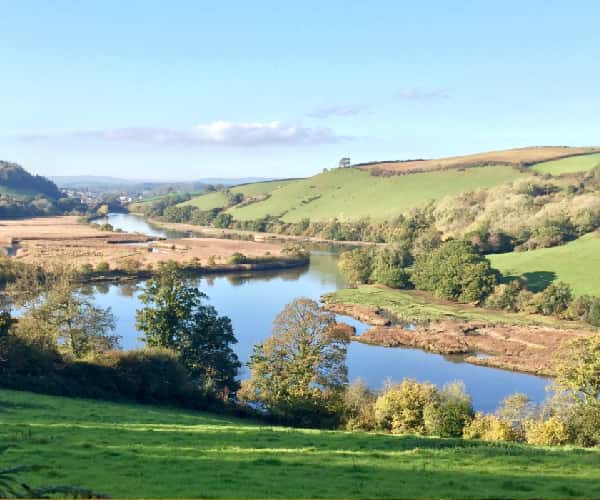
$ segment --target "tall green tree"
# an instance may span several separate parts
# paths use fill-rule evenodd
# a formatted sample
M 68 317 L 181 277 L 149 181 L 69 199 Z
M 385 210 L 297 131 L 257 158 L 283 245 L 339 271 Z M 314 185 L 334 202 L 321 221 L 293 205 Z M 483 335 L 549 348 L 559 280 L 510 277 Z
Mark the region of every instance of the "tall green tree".
M 239 384 L 236 379 L 240 363 L 231 346 L 238 342 L 234 335 L 230 319 L 219 315 L 214 307 L 203 303 L 208 297 L 195 286 L 174 263 L 162 264 L 156 274 L 146 284 L 146 288 L 139 298 L 145 306 L 136 312 L 137 328 L 144 333 L 144 340 L 149 346 L 168 348 L 178 353 L 180 360 L 194 379 L 204 388 L 215 392 L 226 393 L 237 390 Z
M 256 345 L 248 365 L 251 369 L 251 378 L 244 382 L 240 396 L 245 400 L 258 403 L 275 415 L 287 421 L 305 425 L 330 425 L 336 420 L 342 407 L 344 391 L 348 383 L 347 368 L 345 363 L 349 339 L 341 330 L 336 328 L 335 315 L 321 308 L 315 301 L 305 298 L 300 298 L 287 305 L 274 321 L 273 334 L 261 344 Z
M 493 289 L 497 282 L 498 272 L 491 267 L 489 260 L 479 254 L 470 243 L 457 240 L 447 242 L 432 252 L 420 255 L 416 258 L 412 275 L 412 280 L 418 289 L 431 291 L 437 296 L 461 302 L 478 302 L 484 299 Z

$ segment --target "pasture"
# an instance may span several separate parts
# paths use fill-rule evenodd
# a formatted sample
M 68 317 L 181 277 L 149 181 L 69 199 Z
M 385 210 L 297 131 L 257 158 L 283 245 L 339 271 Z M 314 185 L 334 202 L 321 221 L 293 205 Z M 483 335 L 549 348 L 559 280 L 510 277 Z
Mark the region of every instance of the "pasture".
M 269 426 L 212 415 L 170 408 L 62 398 L 0 389 L 0 438 L 7 451 L 0 456 L 0 467 L 28 464 L 43 465 L 42 470 L 21 475 L 18 479 L 34 485 L 66 485 L 90 488 L 118 498 L 461 498 L 599 498 L 600 490 L 597 474 L 600 451 L 569 448 L 539 448 L 523 445 L 357 432 L 306 430 Z
M 582 295 L 586 294 L 600 296 L 600 238 L 598 233 L 590 233 L 576 240 L 561 246 L 540 249 L 531 251 L 489 255 L 492 266 L 498 269 L 506 276 L 515 276 L 524 275 L 529 281 L 531 290 L 538 291 L 553 281 L 562 281 L 570 285 L 575 295 Z
M 585 155 L 575 156 L 539 163 L 530 168 L 535 171 L 542 174 L 559 175 L 566 174 L 589 171 L 600 164 L 600 153 L 599 153 Z

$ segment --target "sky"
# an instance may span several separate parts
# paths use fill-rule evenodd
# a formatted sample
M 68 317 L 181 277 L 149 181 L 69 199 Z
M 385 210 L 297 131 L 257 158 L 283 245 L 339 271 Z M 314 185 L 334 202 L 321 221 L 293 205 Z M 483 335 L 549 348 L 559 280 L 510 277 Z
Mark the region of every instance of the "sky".
M 533 145 L 600 145 L 600 1 L 588 1 L 354 1 L 132 1 L 0 0 L 0 159 L 19 163 L 32 172 L 44 175 L 105 175 L 129 178 L 188 180 L 210 177 L 303 177 L 337 165 L 339 158 L 349 156 L 353 162 L 435 157 Z

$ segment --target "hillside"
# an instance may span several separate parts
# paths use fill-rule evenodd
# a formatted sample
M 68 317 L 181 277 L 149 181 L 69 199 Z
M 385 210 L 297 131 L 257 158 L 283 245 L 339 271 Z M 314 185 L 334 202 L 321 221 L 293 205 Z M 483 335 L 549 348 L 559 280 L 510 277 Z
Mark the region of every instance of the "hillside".
M 515 252 L 503 254 L 489 255 L 492 265 L 506 275 L 511 276 L 525 275 L 529 281 L 530 287 L 535 291 L 542 289 L 552 281 L 562 281 L 571 285 L 574 294 L 579 295 L 588 294 L 600 296 L 600 233 L 595 232 L 561 246 L 546 248 L 525 252 Z
M 597 148 L 546 147 L 517 149 L 435 160 L 400 162 L 385 162 L 328 171 L 303 179 L 244 185 L 229 191 L 244 194 L 244 202 L 226 209 L 235 220 L 246 221 L 259 219 L 268 215 L 279 217 L 285 222 L 298 222 L 304 219 L 323 221 L 337 218 L 341 220 L 355 220 L 366 217 L 376 220 L 389 220 L 415 207 L 422 206 L 430 201 L 483 188 L 490 188 L 529 176 L 526 166 L 531 166 L 532 173 L 560 173 L 590 170 L 600 161 L 600 154 Z M 182 204 L 194 206 L 202 210 L 227 207 L 230 203 L 224 193 L 211 193 L 194 198 Z
M 410 176 L 378 177 L 354 168 L 331 170 L 306 179 L 285 182 L 268 192 L 269 196 L 265 200 L 231 208 L 227 211 L 237 220 L 254 220 L 268 215 L 281 216 L 285 222 L 297 222 L 305 218 L 313 220 L 328 220 L 336 217 L 343 220 L 354 220 L 369 216 L 374 219 L 385 219 L 392 218 L 415 206 L 422 205 L 428 201 L 482 187 L 490 187 L 513 180 L 524 175 L 514 168 L 503 166 L 499 167 L 485 167 L 463 171 L 457 170 L 416 174 Z M 212 204 L 211 208 L 221 202 L 215 197 L 205 200 L 200 197 L 186 203 L 198 206 Z M 247 191 L 255 188 L 256 184 L 243 187 Z
M 8 450 L 0 456 L 1 467 L 28 464 L 44 464 L 43 470 L 18 476 L 35 486 L 58 484 L 91 488 L 117 498 L 395 498 L 596 498 L 600 495 L 597 473 L 600 451 L 568 448 L 539 448 L 521 445 L 395 435 L 306 430 L 258 425 L 245 421 L 175 409 L 62 398 L 0 389 L 0 438 Z
M 54 200 L 59 198 L 61 195 L 60 191 L 54 183 L 45 177 L 37 175 L 32 175 L 19 165 L 15 163 L 0 161 L 0 193 L 17 198 L 40 195 L 47 197 Z

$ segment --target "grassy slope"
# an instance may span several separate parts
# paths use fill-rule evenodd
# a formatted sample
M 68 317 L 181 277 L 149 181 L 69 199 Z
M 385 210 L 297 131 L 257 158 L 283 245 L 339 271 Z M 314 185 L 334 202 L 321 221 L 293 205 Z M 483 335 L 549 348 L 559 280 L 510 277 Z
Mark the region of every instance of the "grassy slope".
M 463 171 L 453 170 L 388 177 L 371 176 L 368 172 L 355 168 L 337 169 L 308 178 L 292 182 L 272 192 L 269 199 L 243 207 L 230 209 L 230 213 L 238 220 L 252 220 L 267 215 L 284 215 L 282 219 L 293 223 L 305 218 L 313 220 L 326 220 L 336 217 L 340 219 L 357 219 L 368 216 L 374 219 L 387 219 L 398 215 L 413 207 L 421 205 L 430 200 L 479 188 L 488 187 L 512 180 L 522 175 L 516 169 L 505 166 L 494 166 L 468 169 Z
M 577 240 L 561 246 L 526 252 L 515 252 L 489 256 L 493 266 L 502 271 L 506 275 L 519 275 L 525 273 L 531 273 L 531 279 L 538 289 L 554 279 L 566 282 L 572 286 L 575 295 L 590 294 L 600 296 L 600 237 L 595 234 L 588 234 Z
M 241 193 L 247 198 L 254 197 L 263 194 L 268 194 L 291 183 L 295 182 L 295 180 L 283 180 L 279 181 L 272 181 L 247 184 L 230 188 L 231 193 Z M 207 210 L 226 206 L 227 202 L 227 198 L 223 192 L 212 192 L 193 198 L 186 202 L 180 204 L 183 205 L 190 205 L 195 206 L 202 210 Z
M 69 399 L 2 390 L 0 394 L 0 437 L 9 450 L 1 456 L 1 465 L 44 464 L 47 468 L 25 478 L 33 485 L 60 484 L 83 486 L 105 492 L 116 498 L 234 498 L 359 498 L 511 498 L 600 497 L 597 466 L 600 461 L 600 450 L 538 448 L 509 444 L 489 444 L 472 441 L 358 433 L 328 432 L 251 425 L 246 422 L 172 409 Z
M 531 167 L 534 171 L 544 174 L 558 175 L 563 174 L 587 171 L 600 164 L 600 153 L 570 157 L 557 160 L 539 163 Z
M 402 320 L 409 321 L 419 321 L 453 319 L 464 320 L 487 321 L 497 323 L 523 325 L 534 324 L 558 326 L 563 325 L 576 328 L 578 324 L 559 321 L 554 318 L 539 315 L 516 314 L 449 302 L 435 298 L 426 292 L 397 290 L 373 286 L 361 286 L 354 289 L 342 289 L 325 296 L 326 302 L 335 303 L 354 304 L 379 308 L 389 311 Z

